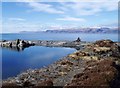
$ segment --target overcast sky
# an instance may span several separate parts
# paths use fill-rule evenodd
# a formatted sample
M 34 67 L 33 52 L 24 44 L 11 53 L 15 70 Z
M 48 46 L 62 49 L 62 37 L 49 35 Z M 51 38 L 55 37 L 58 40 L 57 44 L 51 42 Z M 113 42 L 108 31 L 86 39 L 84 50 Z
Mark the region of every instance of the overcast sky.
M 87 0 L 83 2 L 84 1 L 78 2 L 74 2 L 71 0 L 71 2 L 37 2 L 33 0 L 30 0 L 33 2 L 22 1 L 24 2 L 18 2 L 21 0 L 16 0 L 16 2 L 2 2 L 2 21 L 3 28 L 2 32 L 11 32 L 9 33 L 24 31 L 38 31 L 45 30 L 51 28 L 55 29 L 53 28 L 70 27 L 87 27 L 106 26 L 117 26 L 118 16 L 118 1 L 114 0 L 107 0 L 95 1 L 87 2 Z

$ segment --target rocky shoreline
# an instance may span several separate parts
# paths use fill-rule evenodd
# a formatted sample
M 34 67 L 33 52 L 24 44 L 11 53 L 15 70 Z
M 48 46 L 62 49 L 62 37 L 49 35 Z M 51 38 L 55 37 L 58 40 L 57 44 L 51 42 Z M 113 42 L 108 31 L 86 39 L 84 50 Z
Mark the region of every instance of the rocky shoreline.
M 81 41 L 79 37 L 74 41 L 58 41 L 48 40 L 50 41 L 44 40 L 31 40 L 33 41 L 23 40 L 19 39 L 10 41 L 11 40 L 4 40 L 0 41 L 0 46 L 4 48 L 8 48 L 14 50 L 21 51 L 28 47 L 33 46 L 38 46 L 53 47 L 67 47 L 74 48 L 78 50 L 80 50 L 82 45 L 83 47 L 85 43 L 86 45 L 86 42 Z
M 13 88 L 19 87 L 32 88 L 42 88 L 47 86 L 50 87 L 60 86 L 65 88 L 80 87 L 96 87 L 117 88 L 115 87 L 119 88 L 120 86 L 120 47 L 119 45 L 120 43 L 116 43 L 110 40 L 100 40 L 93 43 L 90 43 L 86 45 L 85 46 L 83 49 L 73 53 L 59 60 L 47 67 L 41 68 L 42 69 L 27 70 L 27 71 L 20 74 L 16 77 L 8 78 L 7 80 L 3 80 L 3 84 L 2 88 L 8 88 L 6 87 Z
M 32 42 L 30 41 L 20 40 L 22 39 L 18 39 L 16 40 L 4 40 L 0 41 L 0 45 L 2 48 L 6 48 L 17 51 L 23 51 L 25 48 L 36 45 Z

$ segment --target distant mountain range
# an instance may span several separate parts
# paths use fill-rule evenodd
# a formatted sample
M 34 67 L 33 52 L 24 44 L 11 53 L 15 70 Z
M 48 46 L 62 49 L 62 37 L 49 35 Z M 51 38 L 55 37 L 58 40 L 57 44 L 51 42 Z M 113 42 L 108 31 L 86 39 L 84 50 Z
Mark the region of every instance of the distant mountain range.
M 69 29 L 55 30 L 46 30 L 46 32 L 59 33 L 118 33 L 118 28 L 82 28 L 78 29 Z M 119 31 L 120 33 L 120 30 Z
M 119 31 L 118 28 L 109 28 L 105 27 L 107 28 L 103 27 L 105 28 L 101 27 L 102 28 L 81 28 L 73 29 L 75 28 L 69 29 L 56 29 L 52 30 L 40 31 L 23 31 L 19 33 L 37 33 L 41 32 L 50 33 L 118 33 L 118 30 L 120 33 L 120 29 Z

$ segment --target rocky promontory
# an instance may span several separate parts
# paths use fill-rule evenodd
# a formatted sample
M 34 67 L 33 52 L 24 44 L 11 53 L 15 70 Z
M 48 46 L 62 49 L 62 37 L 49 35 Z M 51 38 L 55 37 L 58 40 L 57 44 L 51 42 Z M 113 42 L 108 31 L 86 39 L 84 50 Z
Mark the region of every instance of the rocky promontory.
M 0 41 L 0 46 L 3 47 L 8 48 L 14 50 L 19 50 L 17 51 L 24 50 L 24 48 L 26 48 L 30 46 L 35 46 L 33 45 L 37 46 L 41 46 L 52 47 L 67 47 L 74 48 L 78 50 L 81 48 L 82 44 L 86 44 L 86 42 L 82 42 L 79 37 L 74 41 L 58 41 L 48 40 L 50 41 L 44 40 L 30 40 L 32 41 L 28 40 L 23 40 L 19 39 L 15 40 L 6 40 Z
M 120 48 L 119 44 L 110 40 L 101 40 L 85 45 L 85 47 L 81 50 L 75 52 L 71 54 L 66 56 L 67 57 L 62 58 L 49 66 L 39 69 L 33 69 L 35 70 L 30 69 L 20 74 L 16 77 L 12 77 L 5 80 L 3 80 L 3 84 L 2 88 L 8 88 L 6 87 L 13 88 L 19 87 L 32 88 L 36 88 L 48 87 L 59 86 L 67 88 L 74 88 L 72 87 L 79 88 L 79 87 L 86 88 L 88 87 L 95 88 L 103 87 L 108 88 L 119 88 L 120 86 Z
M 4 46 L 8 47 L 6 46 L 11 47 L 25 47 L 34 45 L 35 44 L 30 41 L 27 41 L 19 39 L 16 40 L 13 40 L 9 41 L 11 40 L 6 40 L 0 41 L 0 45 L 4 47 Z
M 25 50 L 23 49 L 31 46 L 34 46 L 35 44 L 33 42 L 19 39 L 15 40 L 4 40 L 0 41 L 0 46 L 3 48 L 8 48 L 12 50 L 20 51 Z

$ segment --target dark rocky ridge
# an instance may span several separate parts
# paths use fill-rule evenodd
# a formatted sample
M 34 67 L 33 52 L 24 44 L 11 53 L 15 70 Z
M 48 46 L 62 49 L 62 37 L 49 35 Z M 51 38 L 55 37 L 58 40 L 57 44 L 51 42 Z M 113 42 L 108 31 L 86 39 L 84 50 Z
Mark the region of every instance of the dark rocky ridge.
M 94 43 L 86 45 L 83 50 L 78 51 L 63 58 L 47 67 L 41 68 L 43 69 L 27 70 L 27 71 L 22 73 L 16 77 L 10 78 L 6 80 L 3 80 L 3 88 L 4 88 L 7 86 L 13 85 L 16 86 L 20 86 L 29 88 L 30 87 L 35 88 L 33 87 L 50 86 L 63 86 L 69 88 L 69 87 L 73 88 L 73 86 L 76 87 L 89 87 L 87 86 L 94 87 L 99 87 L 116 88 L 116 87 L 119 88 L 120 82 L 120 46 L 114 42 L 110 40 L 99 40 L 101 41 L 97 41 Z
M 110 28 L 102 27 L 100 28 L 80 28 L 74 29 L 76 28 L 68 29 L 70 28 L 66 29 L 61 29 L 63 30 L 59 29 L 58 31 L 58 29 L 54 30 L 56 29 L 52 30 L 46 30 L 46 32 L 51 33 L 116 33 L 120 32 L 120 29 L 119 31 L 117 27 L 115 28 Z

